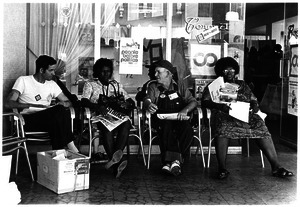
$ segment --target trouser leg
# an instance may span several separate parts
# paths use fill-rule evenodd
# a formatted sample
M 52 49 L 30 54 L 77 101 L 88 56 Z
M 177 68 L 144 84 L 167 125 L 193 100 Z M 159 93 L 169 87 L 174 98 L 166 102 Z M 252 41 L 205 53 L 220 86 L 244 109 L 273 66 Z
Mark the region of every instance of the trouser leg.
M 193 138 L 193 129 L 189 121 L 179 121 L 177 122 L 176 123 L 176 128 L 175 126 L 177 137 L 179 142 L 179 146 L 181 154 L 184 155 L 189 149 L 190 146 L 192 142 Z
M 69 110 L 64 107 L 60 105 L 55 106 L 32 114 L 24 115 L 25 125 L 24 127 L 25 131 L 44 131 L 48 132 L 51 138 L 52 149 L 61 149 L 65 147 L 69 143 L 73 140 L 73 135 L 71 129 L 71 119 Z

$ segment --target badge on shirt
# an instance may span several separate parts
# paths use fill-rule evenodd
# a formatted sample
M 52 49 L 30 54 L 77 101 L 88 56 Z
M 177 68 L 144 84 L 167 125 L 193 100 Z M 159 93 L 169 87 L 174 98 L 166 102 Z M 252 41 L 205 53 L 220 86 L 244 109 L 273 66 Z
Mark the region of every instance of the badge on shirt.
M 173 93 L 169 95 L 169 99 L 172 100 L 178 98 L 178 95 L 176 91 L 175 93 Z
M 41 96 L 39 94 L 35 96 L 35 100 L 37 101 L 41 100 Z
M 161 98 L 165 98 L 167 96 L 165 94 L 161 94 L 160 97 Z

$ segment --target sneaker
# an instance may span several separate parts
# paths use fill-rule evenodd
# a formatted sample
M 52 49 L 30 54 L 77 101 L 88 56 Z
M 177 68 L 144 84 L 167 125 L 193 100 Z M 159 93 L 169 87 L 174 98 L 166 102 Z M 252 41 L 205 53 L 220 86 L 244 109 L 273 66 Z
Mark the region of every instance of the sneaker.
M 122 160 L 123 155 L 123 151 L 121 150 L 117 150 L 113 155 L 112 159 L 105 165 L 105 168 L 108 169 L 113 165 L 119 162 L 120 162 L 121 158 Z
M 171 173 L 171 164 L 167 163 L 169 164 L 165 164 L 162 168 L 162 171 L 168 173 L 168 174 Z
M 91 158 L 91 162 L 92 164 L 97 163 L 104 163 L 108 162 L 108 160 L 104 153 L 98 152 L 94 154 L 92 154 Z
M 116 178 L 119 178 L 124 169 L 126 168 L 127 164 L 127 160 L 123 160 L 125 161 L 122 161 L 120 165 L 118 166 L 117 171 Z
M 176 160 L 172 162 L 170 172 L 171 170 L 171 173 L 175 176 L 177 176 L 181 174 L 181 170 L 180 163 L 178 160 Z

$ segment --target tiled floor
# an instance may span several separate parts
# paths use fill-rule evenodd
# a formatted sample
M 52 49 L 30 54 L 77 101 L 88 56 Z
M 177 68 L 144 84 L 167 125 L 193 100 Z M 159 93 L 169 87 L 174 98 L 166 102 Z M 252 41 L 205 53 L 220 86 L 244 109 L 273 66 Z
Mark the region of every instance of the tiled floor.
M 278 144 L 278 123 L 274 123 L 270 122 L 269 128 L 273 136 L 279 159 L 283 166 L 295 173 L 295 176 L 285 179 L 272 177 L 269 163 L 265 158 L 265 168 L 261 167 L 260 157 L 258 153 L 252 154 L 249 158 L 242 155 L 228 155 L 227 166 L 231 174 L 226 180 L 217 180 L 216 175 L 217 163 L 215 155 L 212 155 L 210 169 L 203 168 L 201 156 L 192 155 L 192 157 L 186 159 L 183 168 L 183 174 L 178 177 L 163 174 L 160 169 L 161 167 L 159 155 L 155 155 L 151 156 L 151 165 L 149 171 L 144 166 L 141 157 L 137 158 L 137 155 L 131 155 L 128 167 L 119 179 L 114 178 L 110 171 L 105 170 L 104 164 L 95 164 L 91 165 L 90 176 L 90 186 L 88 190 L 67 193 L 58 195 L 37 183 L 31 181 L 29 171 L 26 162 L 20 167 L 20 171 L 17 177 L 11 175 L 11 181 L 15 181 L 21 194 L 21 204 L 91 204 L 95 205 L 112 204 L 145 204 L 149 205 L 160 204 L 181 204 L 188 205 L 192 204 L 201 205 L 284 205 L 295 206 L 297 201 L 297 184 L 297 151 Z M 35 177 L 36 177 L 36 155 L 31 151 L 30 156 Z
M 266 168 L 261 168 L 260 159 L 259 155 L 253 155 L 248 158 L 241 155 L 228 155 L 228 168 L 231 173 L 227 180 L 219 180 L 215 178 L 216 166 L 216 160 L 215 155 L 212 155 L 212 160 L 210 169 L 204 169 L 201 161 L 201 157 L 193 155 L 185 162 L 182 175 L 178 177 L 162 174 L 160 170 L 160 160 L 158 155 L 152 156 L 150 171 L 143 166 L 142 159 L 133 154 L 130 158 L 129 166 L 119 179 L 114 178 L 110 172 L 104 169 L 104 164 L 95 164 L 91 166 L 90 177 L 90 186 L 88 190 L 67 193 L 58 195 L 37 183 L 31 181 L 27 165 L 21 166 L 21 171 L 17 177 L 12 176 L 11 180 L 16 182 L 21 193 L 21 204 L 92 204 L 96 205 L 103 204 L 182 204 L 213 205 L 260 205 L 281 204 L 294 205 L 296 201 L 296 192 L 297 176 L 286 179 L 275 178 L 271 176 L 270 167 L 266 160 Z M 277 144 L 279 158 L 286 168 L 292 170 L 296 175 L 297 171 L 297 152 Z M 36 176 L 36 159 L 34 155 L 30 155 L 33 165 L 34 173 Z

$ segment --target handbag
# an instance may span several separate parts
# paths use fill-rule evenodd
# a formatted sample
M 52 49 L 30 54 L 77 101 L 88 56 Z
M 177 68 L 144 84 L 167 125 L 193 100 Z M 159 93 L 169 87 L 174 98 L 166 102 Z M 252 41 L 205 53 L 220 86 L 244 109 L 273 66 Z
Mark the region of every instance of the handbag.
M 114 95 L 110 96 L 104 95 L 106 94 L 101 94 L 99 95 L 98 104 L 107 107 L 105 108 L 110 108 L 116 111 L 125 115 L 130 115 L 132 110 L 134 109 L 134 104 L 131 103 L 130 106 L 126 105 L 125 106 L 126 101 L 124 96 L 119 90 L 119 83 L 117 83 L 118 87 L 118 89 L 116 89 L 113 83 L 113 82 L 117 82 L 115 81 L 110 81 L 108 85 L 110 84 L 113 86 L 114 90 Z

